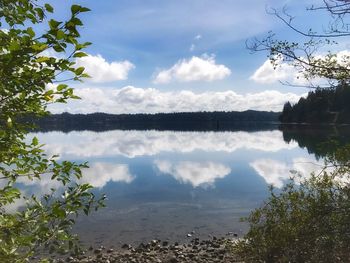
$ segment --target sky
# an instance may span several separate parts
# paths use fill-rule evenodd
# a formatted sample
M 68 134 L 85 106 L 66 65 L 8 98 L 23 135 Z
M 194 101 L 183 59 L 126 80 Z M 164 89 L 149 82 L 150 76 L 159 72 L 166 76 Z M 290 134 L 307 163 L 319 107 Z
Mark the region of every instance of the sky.
M 272 30 L 279 39 L 303 40 L 299 36 L 287 28 L 280 20 L 265 11 L 271 8 L 281 9 L 285 6 L 295 18 L 296 25 L 303 29 L 314 28 L 318 29 L 327 22 L 327 16 L 306 11 L 308 6 L 321 1 L 311 0 L 304 1 L 290 0 L 108 0 L 63 1 L 51 0 L 56 16 L 60 19 L 68 17 L 70 4 L 79 4 L 90 8 L 91 12 L 86 13 L 81 16 L 84 25 L 81 29 L 82 40 L 94 43 L 85 51 L 90 55 L 77 60 L 77 66 L 84 66 L 91 77 L 80 84 L 72 83 L 76 94 L 83 99 L 50 107 L 51 112 L 90 113 L 94 112 L 123 113 L 142 113 L 200 111 L 241 111 L 251 109 L 256 110 L 281 111 L 285 101 L 296 102 L 307 93 L 307 89 L 282 85 L 279 81 L 288 80 L 294 83 L 296 79 L 296 71 L 286 64 L 274 71 L 264 52 L 252 53 L 246 48 L 246 42 L 256 37 L 262 39 Z M 340 49 L 345 50 L 350 47 L 344 42 Z

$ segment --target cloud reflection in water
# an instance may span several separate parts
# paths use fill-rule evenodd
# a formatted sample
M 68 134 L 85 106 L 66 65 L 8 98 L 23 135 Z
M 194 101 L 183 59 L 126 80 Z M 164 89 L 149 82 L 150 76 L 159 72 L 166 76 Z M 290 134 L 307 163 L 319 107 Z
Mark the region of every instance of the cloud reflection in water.
M 92 164 L 89 168 L 83 171 L 83 178 L 80 180 L 85 183 L 90 183 L 92 186 L 100 188 L 104 187 L 108 182 L 119 182 L 130 183 L 134 180 L 134 176 L 130 172 L 128 166 L 123 164 L 116 164 L 100 162 L 97 162 Z
M 298 147 L 295 142 L 288 144 L 284 142 L 282 132 L 278 131 L 244 132 L 191 132 L 151 131 L 126 131 L 114 130 L 116 131 L 99 132 L 101 133 L 87 131 L 79 132 L 70 132 L 68 135 L 60 132 L 40 133 L 39 135 L 41 142 L 46 143 L 45 149 L 50 153 L 58 153 L 64 158 L 82 158 L 119 155 L 131 158 L 139 156 L 150 156 L 165 152 L 188 153 L 198 150 L 209 152 L 219 152 L 219 151 L 231 153 L 240 149 L 257 150 L 267 152 L 277 152 L 284 149 L 292 149 Z M 55 143 L 51 140 L 55 137 Z
M 259 159 L 255 161 L 250 163 L 250 166 L 269 184 L 274 186 L 278 188 L 282 188 L 284 184 L 292 175 L 292 171 L 294 171 L 301 175 L 301 178 L 308 178 L 312 172 L 317 173 L 321 172 L 323 165 L 322 161 L 316 161 L 313 159 L 301 157 L 297 158 L 294 158 L 290 164 L 283 162 L 275 160 L 269 159 Z
M 90 168 L 83 170 L 83 176 L 81 180 L 80 178 L 80 183 L 88 183 L 97 188 L 102 188 L 109 182 L 117 182 L 130 183 L 134 180 L 134 176 L 130 173 L 128 165 L 122 164 L 115 164 L 104 162 L 95 162 L 90 165 Z M 18 183 L 25 188 L 24 192 L 28 195 L 34 194 L 37 196 L 42 196 L 51 192 L 51 188 L 59 190 L 62 186 L 62 184 L 56 180 L 51 180 L 51 174 L 44 174 L 39 181 L 37 178 L 30 180 L 28 178 L 22 177 L 18 179 Z
M 231 169 L 223 164 L 211 162 L 195 162 L 185 161 L 174 164 L 168 161 L 164 160 L 155 160 L 154 163 L 160 172 L 171 175 L 178 181 L 187 184 L 191 184 L 194 188 L 199 187 L 204 187 L 213 186 L 216 180 L 224 177 L 228 175 L 231 171 Z

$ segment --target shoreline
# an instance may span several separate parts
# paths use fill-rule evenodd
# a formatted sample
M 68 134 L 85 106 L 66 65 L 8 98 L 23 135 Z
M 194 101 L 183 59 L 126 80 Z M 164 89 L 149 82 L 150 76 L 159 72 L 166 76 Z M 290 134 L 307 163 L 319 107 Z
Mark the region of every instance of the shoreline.
M 168 241 L 157 240 L 153 240 L 147 243 L 141 243 L 136 246 L 125 244 L 118 248 L 111 247 L 107 248 L 103 246 L 97 247 L 98 248 L 91 247 L 80 255 L 76 256 L 68 256 L 64 258 L 52 259 L 54 263 L 62 263 L 66 262 L 75 263 L 128 263 L 169 263 L 196 262 L 201 263 L 208 262 L 221 262 L 225 263 L 232 262 L 241 262 L 238 257 L 233 254 L 232 250 L 232 246 L 238 239 L 238 237 L 219 237 L 213 236 L 212 238 L 200 240 L 199 238 L 193 238 L 187 242 L 180 243 L 176 242 L 172 243 Z

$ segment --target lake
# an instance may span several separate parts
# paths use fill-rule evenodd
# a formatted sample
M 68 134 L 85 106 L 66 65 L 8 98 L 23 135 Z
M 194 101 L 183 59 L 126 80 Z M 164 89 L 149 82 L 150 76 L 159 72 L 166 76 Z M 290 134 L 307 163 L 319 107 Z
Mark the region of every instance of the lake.
M 187 234 L 194 231 L 193 236 L 203 238 L 213 235 L 222 236 L 236 234 L 243 235 L 247 229 L 247 224 L 240 222 L 240 218 L 248 215 L 250 211 L 261 204 L 266 197 L 268 186 L 272 184 L 277 188 L 281 188 L 291 175 L 291 171 L 298 172 L 305 176 L 321 168 L 324 152 L 316 145 L 330 137 L 349 138 L 348 133 L 344 135 L 337 130 L 331 129 L 322 132 L 318 129 L 287 130 L 268 129 L 260 131 L 204 132 L 145 131 L 131 131 L 113 130 L 101 132 L 85 131 L 74 131 L 67 133 L 57 131 L 32 133 L 39 138 L 48 154 L 59 154 L 61 160 L 69 160 L 79 162 L 88 161 L 90 168 L 84 171 L 83 182 L 90 182 L 98 195 L 104 193 L 108 196 L 107 207 L 87 217 L 79 217 L 74 231 L 80 234 L 83 244 L 100 244 L 119 245 L 123 243 L 138 243 L 157 238 L 164 240 L 183 241 L 187 239 Z M 47 178 L 40 181 L 22 182 L 27 191 L 39 194 L 47 192 L 52 187 L 58 187 Z

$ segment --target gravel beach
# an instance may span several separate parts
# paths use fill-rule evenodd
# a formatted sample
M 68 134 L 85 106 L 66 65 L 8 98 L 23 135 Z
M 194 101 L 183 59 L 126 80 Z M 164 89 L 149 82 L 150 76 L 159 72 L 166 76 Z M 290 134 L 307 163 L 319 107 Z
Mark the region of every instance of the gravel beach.
M 192 238 L 189 242 L 180 244 L 176 242 L 171 244 L 167 241 L 153 240 L 148 243 L 141 243 L 134 247 L 129 244 L 125 244 L 118 248 L 108 248 L 101 246 L 97 248 L 91 247 L 83 254 L 75 257 L 71 256 L 65 258 L 55 259 L 54 262 L 61 263 L 65 262 L 78 263 L 151 263 L 170 263 L 193 262 L 201 263 L 208 262 L 241 262 L 232 252 L 231 247 L 237 239 L 237 237 L 233 238 L 221 237 L 221 238 L 214 237 L 205 240 L 201 240 L 198 238 Z

